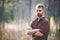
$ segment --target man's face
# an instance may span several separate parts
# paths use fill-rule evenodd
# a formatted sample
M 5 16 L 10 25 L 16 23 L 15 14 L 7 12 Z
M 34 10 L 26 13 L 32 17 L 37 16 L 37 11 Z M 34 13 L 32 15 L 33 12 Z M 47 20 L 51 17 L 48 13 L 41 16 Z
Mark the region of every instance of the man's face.
M 44 10 L 41 6 L 40 8 L 37 8 L 37 16 L 40 17 L 43 15 Z

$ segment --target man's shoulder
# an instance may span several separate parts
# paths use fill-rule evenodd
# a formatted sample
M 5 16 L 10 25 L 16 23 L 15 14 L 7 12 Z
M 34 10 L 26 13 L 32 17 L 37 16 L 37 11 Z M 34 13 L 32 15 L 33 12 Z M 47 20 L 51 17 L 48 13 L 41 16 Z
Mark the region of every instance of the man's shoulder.
M 32 23 L 38 20 L 38 18 L 34 18 L 36 19 L 32 20 Z
M 38 19 L 39 18 L 33 18 L 32 22 L 33 21 L 34 21 Z
M 30 23 L 32 23 L 36 21 L 37 19 L 38 18 L 33 18 Z
M 46 18 L 45 17 L 45 22 L 49 22 L 50 21 Z

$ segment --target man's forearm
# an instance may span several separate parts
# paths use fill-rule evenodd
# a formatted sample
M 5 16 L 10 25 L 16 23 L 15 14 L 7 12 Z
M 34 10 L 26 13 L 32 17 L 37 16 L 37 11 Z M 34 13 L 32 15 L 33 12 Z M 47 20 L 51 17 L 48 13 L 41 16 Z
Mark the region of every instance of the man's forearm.
M 33 30 L 28 30 L 28 35 L 31 35 L 39 31 L 39 29 L 31 29 Z
M 31 29 L 33 30 L 29 30 L 28 35 L 33 35 L 34 34 L 36 36 L 41 36 L 39 37 L 43 36 L 43 32 L 42 34 L 39 30 L 41 29 Z

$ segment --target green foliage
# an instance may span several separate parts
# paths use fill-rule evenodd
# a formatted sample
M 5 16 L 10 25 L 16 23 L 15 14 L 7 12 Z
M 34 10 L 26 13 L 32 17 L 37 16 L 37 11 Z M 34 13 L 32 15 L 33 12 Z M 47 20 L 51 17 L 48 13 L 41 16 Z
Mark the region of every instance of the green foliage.
M 8 20 L 13 20 L 13 6 L 15 5 L 13 5 L 11 0 L 5 0 L 4 7 L 5 8 L 4 11 L 4 17 L 6 22 L 8 22 Z

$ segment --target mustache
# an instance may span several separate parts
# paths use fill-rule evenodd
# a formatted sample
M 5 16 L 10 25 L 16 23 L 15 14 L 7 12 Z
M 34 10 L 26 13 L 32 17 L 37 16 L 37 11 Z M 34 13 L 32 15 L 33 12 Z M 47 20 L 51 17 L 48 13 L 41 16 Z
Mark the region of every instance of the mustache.
M 37 16 L 40 17 L 43 15 L 39 13 L 38 14 L 37 12 Z

